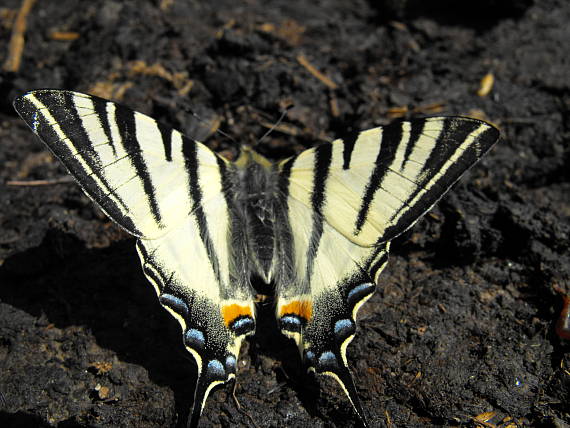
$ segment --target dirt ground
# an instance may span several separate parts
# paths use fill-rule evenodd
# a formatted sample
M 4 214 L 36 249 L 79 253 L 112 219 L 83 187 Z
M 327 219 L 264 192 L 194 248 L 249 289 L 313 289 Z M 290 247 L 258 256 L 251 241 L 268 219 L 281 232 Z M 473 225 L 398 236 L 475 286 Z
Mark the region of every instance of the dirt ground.
M 565 293 L 570 293 L 570 8 L 568 0 L 484 0 L 472 2 L 402 0 L 293 2 L 148 0 L 36 1 L 25 20 L 17 17 L 21 0 L 3 0 L 0 6 L 0 232 L 0 427 L 182 427 L 191 404 L 196 367 L 184 350 L 178 324 L 160 305 L 142 274 L 133 241 L 94 207 L 12 110 L 11 100 L 27 90 L 47 87 L 79 90 L 119 101 L 199 139 L 231 157 L 236 145 L 214 130 L 219 128 L 238 141 L 254 144 L 290 102 L 295 106 L 275 131 L 258 145 L 258 150 L 275 160 L 357 129 L 366 129 L 402 117 L 459 114 L 485 118 L 500 127 L 503 140 L 411 231 L 397 241 L 376 295 L 360 311 L 359 331 L 349 350 L 349 362 L 372 427 L 458 426 L 498 427 L 568 427 L 570 423 L 570 344 L 554 332 Z M 236 392 L 242 411 L 232 403 L 230 388 L 216 390 L 208 401 L 200 424 L 204 427 L 353 427 L 359 424 L 341 389 L 331 381 L 305 375 L 294 345 L 279 334 L 271 317 L 271 301 L 261 304 L 258 333 L 242 348 Z M 27 22 L 21 65 L 10 37 Z M 483 77 L 492 74 L 493 88 L 481 88 Z

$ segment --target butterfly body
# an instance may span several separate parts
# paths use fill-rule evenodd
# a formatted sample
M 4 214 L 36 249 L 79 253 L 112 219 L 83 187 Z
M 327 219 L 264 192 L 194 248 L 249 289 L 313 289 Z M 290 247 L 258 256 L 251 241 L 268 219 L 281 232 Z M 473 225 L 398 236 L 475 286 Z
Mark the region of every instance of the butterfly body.
M 236 209 L 235 215 L 238 219 L 232 233 L 240 235 L 232 239 L 233 243 L 242 239 L 246 241 L 244 258 L 249 261 L 246 277 L 250 277 L 254 273 L 261 278 L 268 284 L 272 282 L 277 272 L 285 270 L 282 265 L 284 252 L 280 247 L 281 241 L 288 234 L 285 224 L 276 221 L 278 214 L 284 212 L 285 207 L 280 198 L 279 187 L 279 176 L 276 166 L 247 146 L 243 146 L 239 157 L 233 166 L 236 176 L 231 182 L 235 183 L 234 197 Z
M 36 90 L 14 100 L 16 111 L 76 178 L 86 193 L 118 224 L 137 238 L 137 248 L 144 272 L 162 304 L 180 323 L 184 345 L 197 362 L 198 374 L 191 424 L 196 425 L 212 388 L 235 378 L 241 342 L 256 329 L 254 276 L 273 287 L 276 318 L 281 332 L 295 341 L 309 370 L 331 376 L 339 382 L 364 425 L 366 421 L 348 366 L 346 351 L 356 332 L 356 316 L 360 307 L 374 293 L 380 272 L 387 264 L 390 241 L 413 225 L 498 139 L 498 130 L 482 121 L 457 117 L 437 117 L 379 127 L 310 149 L 275 164 L 245 145 L 235 163 L 220 157 L 201 143 L 188 138 L 142 114 L 100 98 L 70 91 Z

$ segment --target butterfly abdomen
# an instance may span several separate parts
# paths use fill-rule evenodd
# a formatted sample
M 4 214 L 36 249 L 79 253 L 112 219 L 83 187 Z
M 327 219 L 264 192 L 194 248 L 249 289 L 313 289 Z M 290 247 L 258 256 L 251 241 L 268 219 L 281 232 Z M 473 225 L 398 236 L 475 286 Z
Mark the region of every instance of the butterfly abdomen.
M 277 248 L 276 241 L 277 237 L 275 224 L 276 218 L 276 210 L 278 205 L 277 192 L 277 177 L 273 170 L 260 163 L 253 156 L 244 166 L 238 169 L 238 175 L 240 175 L 239 186 L 234 195 L 236 208 L 244 226 L 248 244 L 248 253 L 250 269 L 250 274 L 256 274 L 262 278 L 268 284 L 274 279 L 277 254 Z

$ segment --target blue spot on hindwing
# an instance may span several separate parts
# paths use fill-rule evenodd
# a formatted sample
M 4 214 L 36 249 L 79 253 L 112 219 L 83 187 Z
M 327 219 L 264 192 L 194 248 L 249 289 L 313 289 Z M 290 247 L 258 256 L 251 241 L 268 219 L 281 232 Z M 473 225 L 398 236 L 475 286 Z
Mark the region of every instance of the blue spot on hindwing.
M 297 333 L 301 332 L 302 327 L 302 323 L 301 319 L 297 316 L 293 315 L 286 315 L 280 318 L 280 329 L 283 330 Z
M 236 335 L 244 335 L 251 332 L 255 330 L 255 321 L 249 315 L 244 317 L 240 317 L 231 323 L 230 328 Z
M 305 357 L 308 362 L 312 365 L 314 365 L 315 361 L 315 354 L 311 351 L 306 351 L 305 353 Z
M 333 369 L 338 368 L 338 365 L 336 357 L 334 353 L 330 351 L 326 351 L 321 354 L 318 360 L 319 366 L 318 368 L 323 371 L 327 370 L 328 369 Z
M 180 298 L 170 294 L 163 294 L 158 298 L 161 304 L 168 307 L 181 316 L 186 319 L 188 315 L 189 310 L 187 304 Z
M 225 379 L 225 369 L 222 363 L 218 360 L 211 360 L 208 362 L 207 369 L 207 375 L 212 378 Z
M 365 283 L 357 286 L 351 289 L 347 295 L 347 299 L 350 306 L 353 307 L 364 298 L 373 292 L 376 288 L 374 284 L 370 283 Z
M 226 357 L 225 366 L 227 371 L 233 373 L 237 372 L 236 371 L 237 363 L 235 356 L 231 355 L 229 355 Z
M 197 350 L 203 350 L 205 343 L 205 339 L 204 334 L 200 330 L 194 329 L 188 329 L 185 334 L 184 337 L 185 344 L 190 347 Z
M 336 322 L 334 328 L 334 332 L 337 338 L 342 341 L 355 333 L 355 326 L 354 322 L 350 319 L 341 319 Z

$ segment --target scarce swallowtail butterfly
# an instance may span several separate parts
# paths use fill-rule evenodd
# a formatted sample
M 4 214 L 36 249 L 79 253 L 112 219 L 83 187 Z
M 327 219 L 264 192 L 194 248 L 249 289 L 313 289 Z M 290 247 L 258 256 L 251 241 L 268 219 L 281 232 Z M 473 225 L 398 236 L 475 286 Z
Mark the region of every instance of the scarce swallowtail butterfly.
M 156 290 L 159 301 L 181 324 L 184 345 L 197 362 L 198 376 L 190 425 L 196 425 L 212 387 L 235 379 L 241 341 L 256 330 L 255 293 L 250 282 L 253 275 L 274 286 L 275 313 L 281 332 L 295 341 L 309 370 L 331 376 L 339 382 L 363 424 L 368 426 L 348 367 L 346 351 L 356 332 L 356 314 L 363 303 L 375 292 L 378 276 L 387 263 L 390 241 L 411 227 L 476 162 L 498 141 L 499 131 L 483 121 L 461 117 L 435 117 L 397 123 L 364 131 L 347 139 L 317 146 L 274 164 L 245 145 L 236 161 L 231 163 L 201 143 L 128 108 L 94 96 L 62 90 L 35 90 L 15 99 L 14 106 L 19 115 L 69 170 L 89 197 L 116 223 L 138 239 L 136 245 L 145 275 Z

